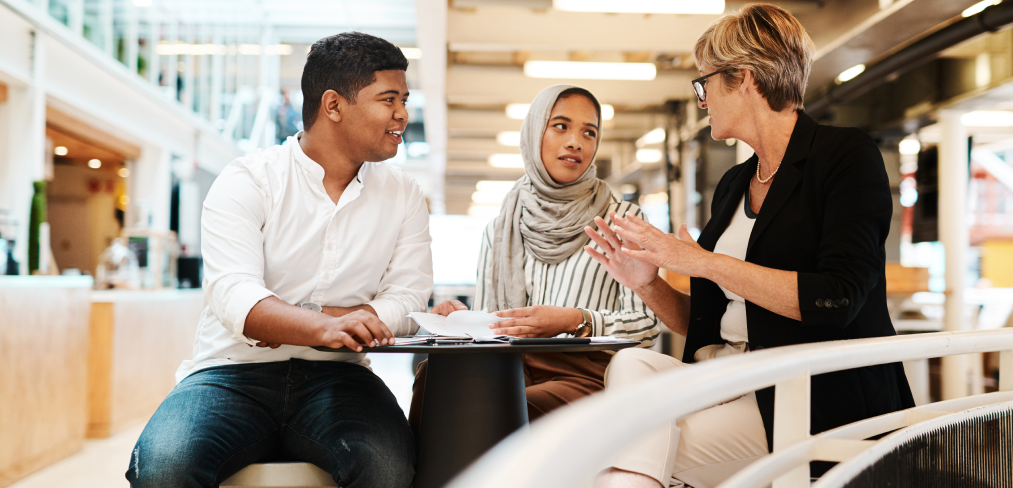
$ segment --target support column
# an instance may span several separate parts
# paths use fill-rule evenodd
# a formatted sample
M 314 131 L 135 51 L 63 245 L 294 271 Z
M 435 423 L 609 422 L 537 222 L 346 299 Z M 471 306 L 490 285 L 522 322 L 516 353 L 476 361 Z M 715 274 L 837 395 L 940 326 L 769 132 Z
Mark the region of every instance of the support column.
M 226 46 L 224 34 L 224 26 L 220 25 L 215 25 L 212 29 L 211 43 L 216 46 L 216 50 L 211 59 L 211 76 L 208 117 L 211 122 L 216 128 L 221 128 L 220 122 L 222 118 L 222 109 L 224 85 L 225 67 L 225 54 L 217 51 L 218 46 Z
M 964 318 L 964 300 L 965 278 L 967 271 L 967 251 L 969 240 L 966 220 L 968 183 L 968 133 L 960 119 L 962 111 L 942 110 L 939 115 L 941 132 L 938 167 L 939 181 L 939 238 L 945 249 L 946 291 L 944 322 L 944 331 L 957 331 L 970 329 Z M 968 396 L 968 378 L 967 355 L 942 357 L 942 399 L 946 400 Z
M 159 56 L 157 48 L 161 40 L 161 24 L 156 15 L 154 7 L 147 9 L 148 35 L 147 37 L 148 41 L 146 48 L 147 52 L 147 64 L 148 68 L 147 75 L 149 82 L 157 86 L 161 69 Z
M 125 5 L 127 11 L 126 26 L 124 44 L 124 63 L 132 73 L 137 73 L 138 69 L 139 37 L 139 29 L 138 8 L 131 3 Z
M 45 72 L 46 36 L 40 32 L 32 31 L 31 51 L 27 54 L 32 58 L 31 84 L 24 86 L 9 86 L 8 99 L 0 113 L 6 120 L 0 121 L 0 128 L 5 128 L 8 151 L 0 160 L 0 208 L 8 209 L 11 216 L 18 224 L 14 257 L 21 265 L 21 274 L 27 273 L 28 229 L 31 199 L 33 192 L 32 181 L 45 179 L 46 142 L 45 137 Z
M 424 122 L 426 141 L 431 147 L 428 160 L 430 179 L 427 197 L 430 205 L 430 214 L 445 214 L 445 181 L 448 137 L 447 130 L 446 76 L 447 70 L 447 2 L 442 0 L 416 0 L 417 24 L 417 43 L 424 56 L 418 61 L 420 68 L 420 83 L 425 99 Z

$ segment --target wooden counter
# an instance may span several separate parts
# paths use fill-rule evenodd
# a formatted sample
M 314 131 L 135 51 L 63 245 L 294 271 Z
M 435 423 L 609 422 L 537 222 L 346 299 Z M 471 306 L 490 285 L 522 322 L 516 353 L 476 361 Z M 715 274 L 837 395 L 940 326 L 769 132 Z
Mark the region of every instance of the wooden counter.
M 192 357 L 193 343 L 202 307 L 203 294 L 201 289 L 189 290 L 139 291 L 92 291 L 91 323 L 89 336 L 88 377 L 88 408 L 87 437 L 106 437 L 148 419 L 175 385 L 175 373 L 181 362 Z
M 81 449 L 84 443 L 87 410 L 86 377 L 91 277 L 61 277 L 0 276 L 0 487 L 5 487 L 26 476 Z

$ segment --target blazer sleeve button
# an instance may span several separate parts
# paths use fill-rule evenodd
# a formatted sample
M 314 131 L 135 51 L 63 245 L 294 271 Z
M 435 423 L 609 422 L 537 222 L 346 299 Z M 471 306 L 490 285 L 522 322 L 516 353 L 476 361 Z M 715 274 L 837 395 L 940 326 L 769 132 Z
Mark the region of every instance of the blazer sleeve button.
M 827 308 L 832 308 L 834 304 L 833 304 L 832 300 L 828 299 L 827 298 L 824 302 L 824 306 Z
M 818 308 L 822 308 L 824 304 L 822 299 L 817 299 L 815 303 Z
M 843 298 L 841 301 L 841 305 L 845 307 L 846 307 L 849 305 L 849 301 L 847 298 Z

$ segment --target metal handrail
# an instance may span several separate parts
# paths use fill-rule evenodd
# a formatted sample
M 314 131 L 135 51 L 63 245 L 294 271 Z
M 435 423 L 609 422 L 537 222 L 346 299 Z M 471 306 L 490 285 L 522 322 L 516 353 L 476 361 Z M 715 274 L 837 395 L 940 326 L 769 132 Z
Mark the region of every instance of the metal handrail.
M 775 348 L 720 358 L 658 374 L 633 385 L 610 389 L 577 402 L 513 434 L 491 450 L 450 484 L 451 488 L 534 487 L 586 486 L 597 471 L 607 466 L 617 448 L 631 443 L 654 429 L 687 415 L 760 389 L 775 386 L 775 455 L 809 439 L 809 421 L 800 421 L 798 415 L 809 415 L 808 378 L 815 375 L 873 365 L 962 354 L 1001 351 L 1000 391 L 1013 391 L 1013 329 L 949 332 L 828 342 Z M 808 486 L 808 463 L 791 469 L 776 481 L 775 486 Z M 606 422 L 601 421 L 604 412 L 618 412 Z

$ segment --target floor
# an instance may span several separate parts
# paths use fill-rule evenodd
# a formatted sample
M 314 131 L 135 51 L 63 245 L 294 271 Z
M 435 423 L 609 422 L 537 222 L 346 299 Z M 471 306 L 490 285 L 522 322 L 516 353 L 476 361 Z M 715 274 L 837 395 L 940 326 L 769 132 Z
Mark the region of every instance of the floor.
M 143 429 L 143 425 L 138 425 L 106 439 L 87 440 L 83 450 L 28 477 L 10 486 L 10 488 L 48 488 L 63 487 L 86 488 L 125 488 L 129 486 L 124 476 L 133 446 Z M 413 375 L 411 371 L 412 354 L 374 354 L 370 356 L 374 372 L 382 378 L 395 395 L 402 409 L 407 413 L 410 404 Z

